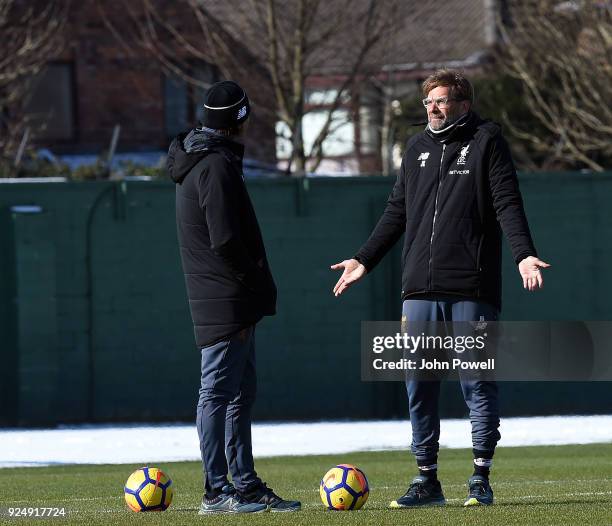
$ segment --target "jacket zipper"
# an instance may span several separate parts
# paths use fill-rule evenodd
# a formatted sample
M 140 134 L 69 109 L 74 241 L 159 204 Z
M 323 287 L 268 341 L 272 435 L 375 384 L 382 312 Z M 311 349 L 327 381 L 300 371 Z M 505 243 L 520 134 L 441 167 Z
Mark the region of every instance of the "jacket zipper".
M 428 274 L 428 290 L 432 290 L 432 269 L 433 245 L 433 241 L 435 233 L 435 226 L 438 210 L 438 199 L 441 185 L 442 181 L 442 171 L 445 149 L 446 144 L 442 144 L 442 152 L 438 176 L 438 182 L 435 199 L 434 209 L 434 213 L 432 221 L 432 231 L 430 239 L 429 253 Z

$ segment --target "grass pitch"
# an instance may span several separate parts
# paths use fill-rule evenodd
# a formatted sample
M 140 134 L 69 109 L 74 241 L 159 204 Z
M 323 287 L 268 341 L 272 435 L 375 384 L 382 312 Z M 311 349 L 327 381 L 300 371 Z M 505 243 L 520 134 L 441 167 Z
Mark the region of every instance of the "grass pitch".
M 612 443 L 580 446 L 555 446 L 500 448 L 497 453 L 491 479 L 496 499 L 495 506 L 463 508 L 467 479 L 471 472 L 471 450 L 441 450 L 439 474 L 448 503 L 446 507 L 411 510 L 387 510 L 389 502 L 403 494 L 415 471 L 414 462 L 410 454 L 404 451 L 351 453 L 331 456 L 281 457 L 257 460 L 256 466 L 260 475 L 281 495 L 302 500 L 303 511 L 291 514 L 223 515 L 200 517 L 197 512 L 202 493 L 200 464 L 193 461 L 158 465 L 173 478 L 175 490 L 174 502 L 167 512 L 137 514 L 128 510 L 123 499 L 123 484 L 136 465 L 85 465 L 0 470 L 0 523 L 17 525 L 50 522 L 62 524 L 113 525 L 135 524 L 288 525 L 294 526 L 357 525 L 517 525 L 612 525 Z M 369 499 L 362 510 L 354 512 L 331 512 L 324 509 L 319 499 L 318 484 L 321 476 L 332 466 L 343 462 L 354 463 L 368 475 L 371 490 Z M 7 507 L 37 507 L 65 507 L 67 518 L 9 519 L 6 514 Z

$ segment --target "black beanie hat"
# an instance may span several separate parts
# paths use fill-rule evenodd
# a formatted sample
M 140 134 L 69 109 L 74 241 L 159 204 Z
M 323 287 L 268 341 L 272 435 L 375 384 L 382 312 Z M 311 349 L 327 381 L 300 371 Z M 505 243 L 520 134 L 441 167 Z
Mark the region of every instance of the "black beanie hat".
M 237 126 L 246 121 L 250 113 L 250 107 L 249 100 L 244 90 L 236 83 L 232 81 L 222 81 L 214 84 L 208 89 L 204 96 L 204 101 L 200 121 L 203 126 L 214 129 L 229 129 Z

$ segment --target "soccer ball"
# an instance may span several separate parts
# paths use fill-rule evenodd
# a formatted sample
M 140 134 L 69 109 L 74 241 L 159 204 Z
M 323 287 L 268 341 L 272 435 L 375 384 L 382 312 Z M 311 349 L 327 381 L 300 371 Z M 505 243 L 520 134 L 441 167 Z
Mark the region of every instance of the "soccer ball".
M 142 467 L 131 474 L 126 483 L 124 489 L 124 494 L 127 505 L 131 510 L 136 512 L 159 511 L 164 511 L 170 506 L 173 496 L 172 480 L 158 468 L 152 467 Z
M 357 510 L 361 508 L 367 500 L 369 495 L 369 487 L 367 479 L 364 473 L 355 466 L 348 464 L 340 464 L 329 470 L 324 476 L 320 483 L 320 496 L 324 506 L 331 510 Z

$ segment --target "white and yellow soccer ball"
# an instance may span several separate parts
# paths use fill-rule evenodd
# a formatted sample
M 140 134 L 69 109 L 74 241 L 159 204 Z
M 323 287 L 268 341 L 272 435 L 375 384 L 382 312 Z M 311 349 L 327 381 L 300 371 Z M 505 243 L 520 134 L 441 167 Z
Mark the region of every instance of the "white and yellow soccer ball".
M 320 483 L 320 496 L 324 506 L 331 510 L 358 510 L 364 505 L 368 498 L 369 494 L 369 485 L 365 474 L 358 467 L 348 464 L 340 464 L 330 469 L 324 476 Z
M 165 511 L 170 505 L 172 501 L 174 492 L 171 479 L 159 468 L 151 467 L 142 467 L 132 473 L 125 484 L 124 491 L 125 500 L 129 508 L 135 512 L 160 511 Z

